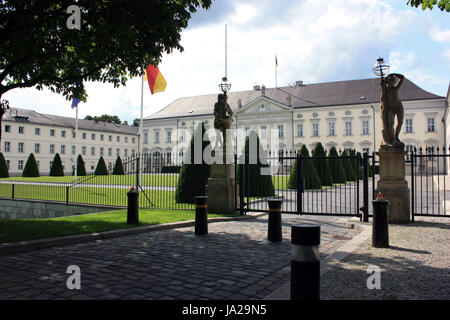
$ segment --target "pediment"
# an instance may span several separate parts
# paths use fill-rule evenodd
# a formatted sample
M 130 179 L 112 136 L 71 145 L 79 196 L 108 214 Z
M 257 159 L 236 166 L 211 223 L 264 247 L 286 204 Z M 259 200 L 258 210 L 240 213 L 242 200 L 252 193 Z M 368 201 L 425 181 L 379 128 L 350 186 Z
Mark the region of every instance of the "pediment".
M 292 110 L 288 106 L 271 99 L 264 96 L 261 96 L 249 102 L 236 112 L 236 114 L 255 114 L 269 112 L 274 112 L 285 111 Z

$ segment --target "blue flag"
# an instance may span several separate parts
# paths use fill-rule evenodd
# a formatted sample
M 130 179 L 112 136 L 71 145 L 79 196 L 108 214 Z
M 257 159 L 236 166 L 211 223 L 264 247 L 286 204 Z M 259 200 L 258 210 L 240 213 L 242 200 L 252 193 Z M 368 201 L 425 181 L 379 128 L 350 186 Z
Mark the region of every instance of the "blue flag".
M 71 108 L 72 106 L 72 109 L 77 107 L 79 103 L 81 100 L 77 99 L 78 98 L 73 98 Z

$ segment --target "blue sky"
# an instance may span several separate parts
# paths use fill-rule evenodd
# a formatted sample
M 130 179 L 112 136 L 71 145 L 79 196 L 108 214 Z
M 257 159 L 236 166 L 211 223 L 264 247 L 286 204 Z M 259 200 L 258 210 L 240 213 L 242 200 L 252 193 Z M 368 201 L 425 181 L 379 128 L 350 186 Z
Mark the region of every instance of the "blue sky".
M 274 58 L 276 53 L 278 60 L 278 87 L 292 84 L 297 80 L 303 80 L 305 84 L 332 81 L 368 78 L 374 77 L 371 68 L 380 55 L 391 67 L 391 72 L 401 73 L 427 91 L 443 96 L 447 94 L 450 78 L 450 14 L 437 9 L 424 11 L 407 6 L 407 0 L 249 0 L 245 1 L 229 0 L 215 0 L 209 11 L 201 11 L 193 15 L 187 29 L 183 31 L 181 43 L 185 50 L 164 56 L 159 68 L 168 82 L 167 91 L 151 95 L 146 83 L 144 89 L 144 117 L 156 112 L 178 98 L 185 96 L 219 93 L 218 86 L 224 73 L 224 24 L 228 25 L 228 77 L 232 85 L 232 91 L 249 90 L 256 84 L 275 87 L 275 71 Z M 111 84 L 87 83 L 88 102 L 79 104 L 80 118 L 89 115 L 112 114 L 130 122 L 140 116 L 141 80 L 136 78 L 129 81 L 126 87 L 114 88 Z M 69 101 L 62 97 L 47 90 L 39 91 L 33 88 L 12 90 L 3 96 L 10 101 L 12 107 L 33 109 L 39 112 L 75 117 Z

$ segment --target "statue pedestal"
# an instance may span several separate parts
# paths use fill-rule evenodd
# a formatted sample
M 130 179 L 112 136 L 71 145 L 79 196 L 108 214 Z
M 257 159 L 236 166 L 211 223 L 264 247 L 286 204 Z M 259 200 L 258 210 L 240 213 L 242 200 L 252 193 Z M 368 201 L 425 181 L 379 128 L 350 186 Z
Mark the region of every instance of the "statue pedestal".
M 208 179 L 208 183 L 206 187 L 206 194 L 208 198 L 207 202 L 208 212 L 221 213 L 235 213 L 235 178 L 234 165 L 230 164 L 212 164 L 210 168 L 210 178 Z
M 388 212 L 388 219 L 389 223 L 410 223 L 410 190 L 408 187 L 408 183 L 405 179 L 405 151 L 397 148 L 387 148 L 382 146 L 379 152 L 375 153 L 379 156 L 380 178 L 377 184 L 376 194 L 381 191 L 384 199 L 389 201 Z

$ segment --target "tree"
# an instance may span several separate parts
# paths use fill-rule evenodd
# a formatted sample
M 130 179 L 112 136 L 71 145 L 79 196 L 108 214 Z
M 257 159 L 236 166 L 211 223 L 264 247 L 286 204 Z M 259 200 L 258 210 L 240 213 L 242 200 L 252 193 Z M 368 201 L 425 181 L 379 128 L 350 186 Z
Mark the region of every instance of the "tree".
M 77 176 L 86 176 L 86 172 L 85 165 L 84 161 L 81 155 L 80 154 L 77 158 Z
M 96 0 L 75 2 L 80 13 L 66 13 L 70 3 L 54 0 L 46 1 L 0 1 L 0 84 L 0 102 L 3 94 L 17 88 L 35 87 L 40 90 L 47 86 L 54 93 L 62 94 L 68 99 L 77 98 L 85 102 L 87 97 L 83 81 L 99 81 L 111 83 L 116 87 L 126 84 L 129 79 L 144 74 L 144 69 L 150 64 L 157 65 L 164 53 L 170 53 L 175 49 L 183 51 L 180 41 L 182 30 L 187 27 L 191 14 L 200 8 L 209 9 L 212 0 L 185 0 L 181 1 L 165 0 Z M 74 29 L 70 23 L 80 17 L 80 29 Z
M 133 124 L 131 124 L 135 127 L 139 127 L 140 123 L 140 118 L 137 118 L 133 120 Z
M 446 10 L 444 11 L 450 12 L 450 0 L 439 0 L 439 3 L 438 0 L 408 0 L 408 4 L 413 7 L 417 7 L 416 8 L 420 5 L 423 11 L 424 10 L 428 9 L 432 10 L 434 6 L 438 5 L 436 6 L 442 11 Z
M 22 173 L 22 177 L 38 177 L 40 176 L 39 171 L 36 160 L 33 153 L 32 152 L 29 156 L 23 171 Z
M 343 166 L 344 168 L 347 181 L 355 181 L 356 179 L 356 174 L 352 165 L 352 160 L 354 159 L 348 158 L 349 155 L 344 149 L 341 153 L 341 157 Z
M 64 173 L 61 159 L 59 153 L 56 153 L 52 162 L 52 163 L 49 175 L 52 176 L 64 176 Z
M 245 162 L 243 166 L 244 168 L 244 174 L 243 178 L 244 182 L 244 196 L 273 196 L 275 193 L 271 175 L 261 174 L 261 169 L 270 167 L 258 156 L 261 154 L 267 154 L 260 142 L 258 135 L 252 130 L 246 138 L 244 148 L 244 154 Z M 250 140 L 256 141 L 256 146 L 255 151 L 258 158 L 255 164 L 250 163 Z M 238 182 L 241 174 L 240 166 L 238 168 Z
M 108 171 L 106 165 L 106 164 L 103 157 L 102 156 L 100 157 L 95 170 L 94 175 L 108 175 Z
M 115 163 L 112 174 L 115 175 L 124 175 L 124 171 L 122 161 L 120 157 L 121 156 L 118 156 Z
M 304 185 L 305 189 L 321 189 L 321 182 L 314 165 L 310 157 L 309 151 L 305 145 L 303 145 L 299 152 L 301 157 L 301 167 L 302 173 L 304 180 Z M 293 189 L 297 189 L 297 177 L 298 173 L 297 168 L 297 159 L 292 167 L 288 182 L 288 188 Z
M 328 159 L 326 159 L 326 156 L 325 151 L 321 143 L 320 142 L 316 144 L 312 154 L 313 157 L 319 157 L 317 158 L 313 158 L 313 162 L 319 176 L 322 186 L 332 186 L 333 184 L 333 180 L 328 163 Z
M 333 146 L 332 146 L 329 151 L 328 155 L 329 157 L 328 161 L 330 170 L 333 177 L 333 182 L 336 183 L 345 183 L 346 181 L 346 177 L 344 168 L 342 165 L 342 161 L 337 157 L 339 156 L 337 151 L 335 147 Z
M 2 152 L 0 152 L 0 178 L 7 178 L 9 177 L 9 173 L 7 164 Z
M 195 132 L 192 136 L 188 152 L 186 152 L 184 162 L 181 168 L 177 185 L 175 197 L 177 203 L 195 203 L 195 196 L 201 196 L 206 194 L 206 187 L 210 172 L 210 165 L 206 163 L 202 157 L 201 163 L 197 164 L 194 163 L 194 134 L 200 134 L 202 138 L 206 131 L 203 121 L 202 124 L 196 127 Z M 204 151 L 210 144 L 210 140 L 202 141 L 202 156 Z
M 98 116 L 91 117 L 93 116 L 88 115 L 83 119 L 87 120 L 94 120 L 102 122 L 110 123 L 121 124 L 122 123 L 119 117 L 115 115 L 110 115 L 104 114 L 98 117 Z

